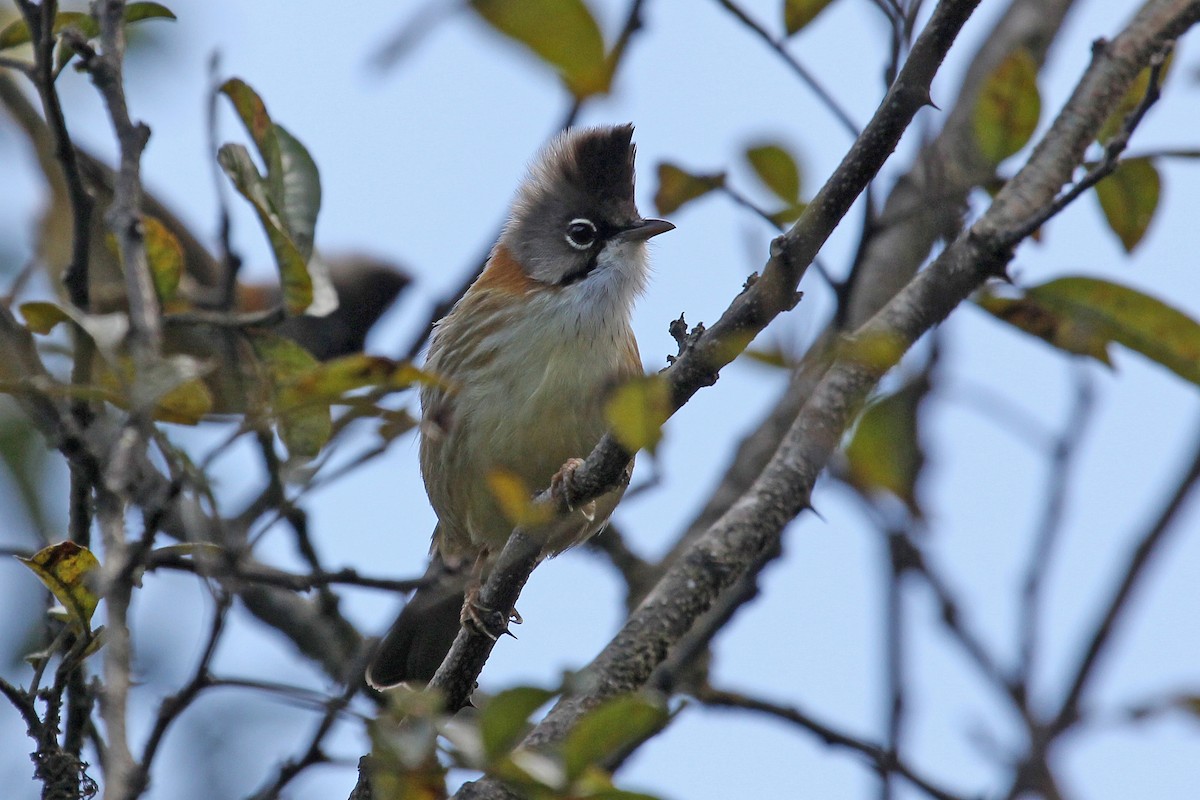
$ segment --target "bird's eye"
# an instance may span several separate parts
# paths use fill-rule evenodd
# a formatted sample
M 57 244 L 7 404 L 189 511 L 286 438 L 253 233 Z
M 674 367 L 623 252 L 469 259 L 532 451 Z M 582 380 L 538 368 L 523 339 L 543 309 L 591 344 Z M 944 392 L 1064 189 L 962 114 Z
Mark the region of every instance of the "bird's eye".
M 567 228 L 566 239 L 569 245 L 578 250 L 585 250 L 591 247 L 597 237 L 597 226 L 589 220 L 581 218 L 576 218 L 570 222 Z

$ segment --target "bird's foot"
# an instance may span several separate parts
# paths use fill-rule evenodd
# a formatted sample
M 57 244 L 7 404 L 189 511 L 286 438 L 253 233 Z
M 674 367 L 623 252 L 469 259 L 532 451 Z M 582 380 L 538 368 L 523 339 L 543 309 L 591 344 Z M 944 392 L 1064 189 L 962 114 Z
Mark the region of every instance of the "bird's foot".
M 484 604 L 480 598 L 480 588 L 477 584 L 468 589 L 460 615 L 460 623 L 473 629 L 494 641 L 504 634 L 517 638 L 510 628 L 510 624 L 521 624 L 524 620 L 514 607 L 506 614 Z
M 585 462 L 580 458 L 570 458 L 551 479 L 550 488 L 551 495 L 567 509 L 571 511 L 579 511 L 590 522 L 595 520 L 596 506 L 595 501 L 590 501 L 578 507 L 574 505 L 571 499 L 574 489 L 573 483 L 575 473 Z

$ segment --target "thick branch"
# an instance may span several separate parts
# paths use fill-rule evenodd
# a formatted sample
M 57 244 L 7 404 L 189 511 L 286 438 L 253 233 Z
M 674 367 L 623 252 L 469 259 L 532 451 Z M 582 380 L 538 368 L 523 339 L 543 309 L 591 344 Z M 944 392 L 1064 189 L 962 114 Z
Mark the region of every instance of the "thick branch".
M 748 492 L 684 554 L 587 669 L 586 693 L 563 698 L 525 740 L 525 746 L 544 747 L 560 741 L 582 715 L 609 697 L 636 690 L 722 589 L 732 584 L 762 550 L 776 543 L 784 525 L 805 507 L 813 485 L 846 428 L 876 382 L 925 331 L 942 320 L 989 276 L 999 272 L 1012 256 L 1011 233 L 1056 197 L 1083 159 L 1086 148 L 1138 73 L 1162 46 L 1200 19 L 1200 0 L 1159 0 L 1147 3 L 1127 29 L 1096 56 L 1062 112 L 1020 172 L 1002 190 L 984 216 L 857 332 L 850 346 L 826 374 L 771 461 Z M 856 344 L 869 344 L 871 358 L 855 358 Z M 486 796 L 482 790 L 494 785 L 486 781 L 470 790 L 471 796 Z M 878 343 L 891 343 L 886 359 L 881 357 Z
M 929 104 L 929 86 L 944 57 L 978 0 L 944 0 L 915 44 L 908 61 L 872 119 L 838 167 L 790 231 L 772 242 L 771 256 L 759 278 L 747 282 L 747 286 L 715 324 L 698 335 L 663 374 L 669 385 L 673 409 L 678 409 L 701 388 L 713 384 L 721 368 L 733 360 L 770 321 L 797 303 L 797 286 L 805 270 L 844 215 L 890 155 L 918 110 Z M 544 491 L 538 501 L 559 507 L 577 507 L 610 490 L 619 483 L 632 456 L 610 435 L 606 435 L 564 486 L 561 498 Z M 430 686 L 446 693 L 447 708 L 456 709 L 464 705 L 493 643 L 484 633 L 464 628 Z M 513 609 L 520 590 L 538 558 L 536 542 L 518 531 L 506 546 L 480 597 L 490 608 Z
M 893 187 L 857 261 L 844 320 L 839 320 L 816 342 L 777 403 L 758 428 L 741 443 L 733 461 L 707 503 L 663 563 L 668 565 L 688 544 L 726 511 L 761 471 L 828 364 L 829 352 L 840 327 L 855 328 L 880 309 L 917 271 L 940 236 L 959 227 L 962 207 L 970 190 L 992 177 L 991 168 L 980 164 L 971 117 L 981 83 L 1002 59 L 1016 48 L 1026 48 L 1040 64 L 1074 0 L 1014 0 L 971 60 L 971 66 L 939 134 L 921 149 L 911 169 Z

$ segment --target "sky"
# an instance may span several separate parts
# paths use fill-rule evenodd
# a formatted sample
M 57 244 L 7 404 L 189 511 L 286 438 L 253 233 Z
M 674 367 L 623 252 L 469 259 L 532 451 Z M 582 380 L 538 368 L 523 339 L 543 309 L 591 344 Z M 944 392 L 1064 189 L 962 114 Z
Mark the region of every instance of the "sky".
M 399 356 L 435 301 L 460 282 L 492 240 L 529 160 L 563 117 L 568 100 L 553 74 L 467 13 L 440 23 L 400 64 L 381 72 L 371 58 L 419 5 L 363 1 L 337 11 L 307 3 L 176 0 L 177 23 L 155 23 L 150 47 L 127 64 L 130 110 L 154 131 L 142 164 L 147 185 L 211 242 L 218 206 L 203 121 L 210 59 L 217 52 L 221 77 L 241 76 L 263 96 L 272 115 L 305 143 L 321 169 L 323 198 L 316 245 L 326 253 L 365 251 L 404 265 L 417 281 L 369 341 L 369 351 Z M 1131 543 L 1159 507 L 1200 427 L 1196 389 L 1131 352 L 1117 351 L 1114 370 L 1075 362 L 965 306 L 941 330 L 943 386 L 929 401 L 926 546 L 987 643 L 1012 662 L 1018 624 L 1014 601 L 1051 474 L 1046 457 L 978 398 L 1008 404 L 1053 433 L 1070 422 L 1077 382 L 1086 381 L 1096 392 L 1095 413 L 1067 499 L 1067 526 L 1050 564 L 1037 689 L 1047 702 L 1056 696 Z M 766 203 L 740 155 L 748 144 L 780 140 L 799 156 L 809 197 L 851 143 L 848 134 L 781 62 L 714 2 L 651 2 L 611 95 L 586 105 L 581 123 L 635 122 L 640 208 L 653 213 L 654 166 L 666 159 L 698 171 L 729 169 L 735 186 Z M 805 514 L 788 528 L 784 555 L 763 576 L 763 592 L 715 641 L 714 684 L 795 705 L 859 736 L 880 737 L 885 695 L 882 661 L 884 544 L 847 490 L 825 480 L 814 498 L 823 519 Z M 618 784 L 672 798 L 810 796 L 859 797 L 875 793 L 876 778 L 853 758 L 776 722 L 692 706 L 620 771 Z M 915 767 L 964 794 L 998 791 L 1020 730 L 944 637 L 929 593 L 914 584 L 905 595 L 915 610 L 909 661 L 908 747 Z M 614 519 L 637 552 L 656 558 L 668 549 L 727 465 L 729 448 L 756 424 L 783 386 L 782 372 L 740 360 L 671 419 L 657 460 L 642 456 L 633 483 L 658 482 L 620 505 Z M 1166 167 L 1163 205 L 1143 245 L 1127 258 L 1088 195 L 1047 226 L 1041 242 L 1020 247 L 1011 271 L 1021 285 L 1071 274 L 1096 275 L 1134 285 L 1200 317 L 1194 210 L 1200 203 L 1200 167 L 1174 161 Z M 678 229 L 653 241 L 654 276 L 633 320 L 646 368 L 657 371 L 675 349 L 666 325 L 683 311 L 689 323 L 712 322 L 765 260 L 772 229 L 720 198 L 710 196 L 671 216 Z M 1197 688 L 1199 509 L 1191 507 L 1142 587 L 1096 682 L 1089 707 L 1104 719 L 1133 704 Z M 420 485 L 414 439 L 399 439 L 383 457 L 307 499 L 311 528 L 327 564 L 403 578 L 422 571 L 434 518 Z M 196 776 L 185 786 L 163 777 L 148 793 L 154 800 L 245 796 L 310 734 L 316 715 L 275 699 L 225 689 L 201 700 L 166 741 L 164 771 Z M 550 684 L 592 658 L 619 625 L 622 587 L 599 558 L 573 551 L 540 567 L 522 597 L 520 639 L 498 645 L 481 681 L 485 691 L 520 683 Z M 1200 736 L 1195 721 L 1177 713 L 1135 727 L 1111 725 L 1071 740 L 1060 761 L 1070 797 L 1187 797 L 1200 780 Z M 872 2 L 841 0 L 788 45 L 861 125 L 882 95 L 886 32 Z M 148 646 L 139 653 L 143 698 L 161 697 L 189 673 L 207 617 L 207 595 L 186 575 L 149 576 L 133 613 Z M 1043 131 L 1091 57 L 1091 40 L 1115 34 L 1138 3 L 1080 0 L 1042 75 Z M 242 613 L 218 657 L 218 671 L 329 690 L 326 680 Z M 18 263 L 29 255 L 28 227 L 38 204 L 37 178 L 14 137 L 0 125 L 0 240 Z M 1134 139 L 1133 152 L 1195 145 L 1197 50 L 1185 40 L 1166 97 Z M 823 326 L 833 305 L 830 290 L 810 271 L 802 304 L 764 333 L 757 344 L 799 349 Z M 364 743 L 360 727 L 348 722 L 330 746 L 346 763 L 312 770 L 292 786 L 296 799 L 347 796 Z M 113 138 L 93 89 L 78 75 L 66 74 L 61 87 L 76 141 L 111 156 Z M 0 787 L 15 800 L 37 797 L 15 713 L 0 710 Z M 933 86 L 934 102 L 951 103 L 964 63 L 1004 4 L 985 0 Z M 347 591 L 343 610 L 367 632 L 385 628 L 401 599 L 381 592 Z M 219 462 L 219 495 L 230 509 L 251 492 L 252 449 L 237 446 Z M 235 214 L 234 243 L 254 275 L 270 276 L 270 252 L 247 207 Z M 0 563 L 0 599 L 8 608 L 37 606 L 37 587 L 18 565 Z M 820 255 L 831 272 L 842 275 L 858 239 L 857 207 Z M 939 119 L 937 110 L 925 109 L 879 180 L 885 188 Z M 592 0 L 609 42 L 621 25 L 625 2 Z M 299 565 L 283 531 L 265 536 L 264 550 L 283 565 Z M 204 452 L 221 433 L 173 428 L 172 438 Z M 778 2 L 747 2 L 742 5 L 775 31 Z M 241 137 L 235 118 L 224 109 L 223 138 Z M 8 531 L 0 543 L 30 543 L 28 531 Z

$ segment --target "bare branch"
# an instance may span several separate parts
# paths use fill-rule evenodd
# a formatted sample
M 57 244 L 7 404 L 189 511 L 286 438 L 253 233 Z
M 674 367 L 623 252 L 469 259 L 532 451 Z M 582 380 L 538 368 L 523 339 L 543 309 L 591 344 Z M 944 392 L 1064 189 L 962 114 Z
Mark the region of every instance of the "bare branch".
M 702 387 L 713 384 L 717 375 L 771 320 L 796 304 L 796 287 L 809 263 L 857 197 L 881 167 L 918 110 L 928 104 L 930 82 L 977 0 L 948 0 L 942 3 L 918 40 L 898 80 L 843 162 L 814 198 L 792 229 L 771 244 L 771 257 L 758 280 L 751 281 L 715 324 L 698 336 L 663 374 L 670 386 L 673 409 L 678 409 Z M 630 659 L 618 669 L 623 677 L 607 683 L 586 701 L 588 708 L 603 697 L 641 685 L 665 655 L 667 643 L 677 641 L 690 625 L 739 574 L 735 569 L 718 577 L 698 563 L 716 555 L 699 551 L 682 559 L 691 565 L 670 571 L 653 594 L 663 606 L 652 612 L 646 602 L 592 668 L 604 672 L 598 661 L 612 658 L 614 648 Z M 553 507 L 577 507 L 616 486 L 632 456 L 610 435 L 606 435 L 563 488 L 562 498 L 543 492 L 538 501 Z M 485 635 L 463 629 L 431 685 L 443 692 L 449 709 L 462 707 L 494 643 Z M 480 597 L 489 608 L 511 609 L 539 555 L 535 541 L 518 530 L 508 542 Z M 789 485 L 786 499 L 774 495 L 779 486 L 765 490 L 774 498 L 756 522 L 738 518 L 753 530 L 754 544 L 743 544 L 735 558 L 752 559 L 763 549 L 773 530 L 807 506 L 808 492 Z M 661 594 L 673 575 L 686 583 L 670 601 Z M 650 624 L 655 634 L 640 642 L 634 630 Z M 839 436 L 848 419 L 834 430 L 830 425 L 828 436 Z M 648 619 L 657 613 L 666 615 L 668 621 Z M 461 660 L 462 668 L 449 669 Z M 865 384 L 871 376 L 856 379 Z
M 664 567 L 678 557 L 692 539 L 705 530 L 738 499 L 761 471 L 831 360 L 831 350 L 841 329 L 853 329 L 879 310 L 916 272 L 928 256 L 936 240 L 947 231 L 957 231 L 961 224 L 961 208 L 970 189 L 990 179 L 993 171 L 979 158 L 970 117 L 980 88 L 988 74 L 1014 49 L 1026 48 L 1040 63 L 1074 0 L 1015 0 L 973 56 L 966 78 L 938 136 L 922 148 L 909 172 L 894 185 L 856 260 L 852 281 L 845 288 L 845 310 L 815 343 L 772 410 L 755 431 L 744 439 L 707 503 L 662 562 Z
M 807 68 L 788 52 L 785 41 L 776 38 L 731 0 L 717 0 L 718 4 L 727 10 L 744 26 L 752 32 L 777 54 L 780 58 L 815 95 L 851 137 L 857 137 L 861 131 L 859 127 L 836 99 L 816 78 Z
M 1069 411 L 1065 429 L 1054 443 L 1050 454 L 1045 505 L 1025 573 L 1018 624 L 1019 655 L 1016 681 L 1027 702 L 1037 653 L 1042 590 L 1053 552 L 1064 522 L 1069 487 L 1072 480 L 1081 445 L 1094 409 L 1094 389 L 1087 373 L 1077 368 L 1075 400 Z
M 1118 625 L 1121 617 L 1128 607 L 1131 594 L 1144 574 L 1151 559 L 1162 547 L 1186 501 L 1190 498 L 1200 480 L 1200 434 L 1196 438 L 1197 444 L 1190 463 L 1157 518 L 1136 543 L 1125 571 L 1095 626 L 1051 728 L 1056 731 L 1062 731 L 1074 724 L 1079 714 L 1079 705 L 1094 674 L 1095 668 Z
M 876 382 L 925 331 L 942 320 L 989 276 L 1000 270 L 1012 256 L 1010 236 L 1037 209 L 1053 201 L 1083 158 L 1087 146 L 1138 73 L 1160 47 L 1200 20 L 1200 0 L 1152 0 L 1089 68 L 1027 164 L 1007 183 L 983 217 L 854 335 L 853 342 L 870 344 L 871 358 L 858 358 L 852 345 L 830 368 L 768 465 L 748 492 L 676 562 L 612 641 L 587 668 L 589 691 L 563 698 L 524 741 L 526 747 L 543 747 L 561 740 L 583 714 L 607 698 L 636 689 L 721 591 L 730 585 L 764 549 L 776 542 L 785 524 L 806 506 L 811 488 L 849 423 Z M 906 71 L 920 52 L 930 47 L 930 29 L 962 19 L 970 4 L 941 3 L 916 43 Z M 880 357 L 877 345 L 889 343 L 888 357 Z M 936 41 L 949 32 L 944 28 L 933 35 Z
M 841 732 L 819 721 L 794 706 L 785 706 L 750 697 L 743 694 L 706 687 L 695 694 L 697 700 L 709 707 L 748 710 L 767 715 L 799 727 L 815 735 L 828 745 L 846 749 L 864 756 L 876 771 L 885 776 L 899 775 L 925 794 L 937 800 L 960 800 L 963 796 L 938 787 L 930 781 L 920 776 L 885 747 Z

